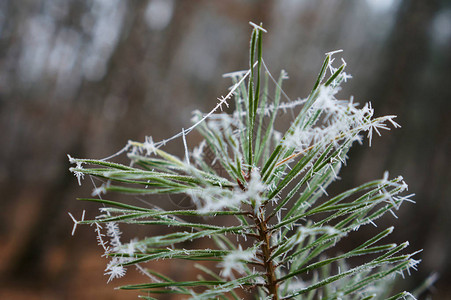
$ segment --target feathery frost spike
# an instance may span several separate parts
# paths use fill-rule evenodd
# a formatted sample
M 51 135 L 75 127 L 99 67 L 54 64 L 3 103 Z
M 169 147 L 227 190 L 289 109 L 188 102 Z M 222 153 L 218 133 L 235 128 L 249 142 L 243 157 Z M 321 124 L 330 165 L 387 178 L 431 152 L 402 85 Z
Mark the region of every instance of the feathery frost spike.
M 262 27 L 258 25 L 254 24 L 256 23 L 250 22 L 248 23 L 255 28 L 255 29 L 263 31 L 263 32 L 267 33 L 267 30 L 266 30 Z

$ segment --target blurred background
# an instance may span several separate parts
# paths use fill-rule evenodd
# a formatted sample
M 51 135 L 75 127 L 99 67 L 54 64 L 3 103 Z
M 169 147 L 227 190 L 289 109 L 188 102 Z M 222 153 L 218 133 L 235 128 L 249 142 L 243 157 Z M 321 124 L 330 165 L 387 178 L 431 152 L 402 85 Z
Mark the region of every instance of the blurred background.
M 107 284 L 103 271 L 106 263 L 91 227 L 79 227 L 75 236 L 71 236 L 72 224 L 67 211 L 79 217 L 84 208 L 91 218 L 96 214 L 95 205 L 77 202 L 74 198 L 88 196 L 93 186 L 88 182 L 79 188 L 77 181 L 68 171 L 67 152 L 76 157 L 103 158 L 119 150 L 131 139 L 142 141 L 147 134 L 158 141 L 189 127 L 192 110 L 209 111 L 217 102 L 216 98 L 226 94 L 230 82 L 221 74 L 248 68 L 249 21 L 262 24 L 269 31 L 264 36 L 264 60 L 274 75 L 284 68 L 290 76 L 284 87 L 291 99 L 308 96 L 326 52 L 343 48 L 341 55 L 348 64 L 347 71 L 354 76 L 339 95 L 344 98 L 354 96 L 357 102 L 371 101 L 378 115 L 395 114 L 403 127 L 373 140 L 373 146 L 353 147 L 348 166 L 343 169 L 340 190 L 380 177 L 386 169 L 394 176 L 402 173 L 415 195 L 416 205 L 407 204 L 398 212 L 399 220 L 388 218 L 389 223 L 396 226 L 395 237 L 398 241 L 411 241 L 410 251 L 422 249 L 420 268 L 402 283 L 412 289 L 436 271 L 440 277 L 430 295 L 435 299 L 451 299 L 451 217 L 451 174 L 450 170 L 451 138 L 451 3 L 446 0 L 233 0 L 226 1 L 137 0 L 0 0 L 0 202 L 0 299 L 136 299 L 136 293 L 113 290 L 115 286 L 130 282 L 142 282 L 146 279 L 130 271 L 129 277 Z M 176 144 L 168 144 L 168 151 L 183 156 L 183 149 Z

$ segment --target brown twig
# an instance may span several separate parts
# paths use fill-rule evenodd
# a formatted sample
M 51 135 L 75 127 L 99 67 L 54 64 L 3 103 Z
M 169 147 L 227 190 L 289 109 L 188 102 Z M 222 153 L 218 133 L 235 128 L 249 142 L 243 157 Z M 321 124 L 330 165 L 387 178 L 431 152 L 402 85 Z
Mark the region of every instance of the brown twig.
M 264 217 L 262 208 L 260 210 L 260 215 L 254 218 L 257 226 L 259 235 L 259 239 L 262 243 L 260 247 L 262 257 L 267 279 L 266 286 L 269 292 L 272 296 L 272 300 L 279 300 L 278 291 L 278 283 L 275 272 L 275 266 L 273 262 L 270 258 L 272 254 L 271 243 L 271 235 L 268 229 L 267 223 Z

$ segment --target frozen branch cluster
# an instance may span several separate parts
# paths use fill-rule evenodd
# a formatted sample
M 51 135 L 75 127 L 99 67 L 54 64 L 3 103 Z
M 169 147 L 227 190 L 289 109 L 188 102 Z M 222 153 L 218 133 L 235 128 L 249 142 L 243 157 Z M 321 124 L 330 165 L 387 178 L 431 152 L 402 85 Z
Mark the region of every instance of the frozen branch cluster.
M 335 96 L 339 90 L 339 87 L 329 86 L 319 88 L 317 101 L 306 112 L 307 117 L 311 118 L 316 114 L 316 122 L 313 124 L 308 124 L 307 127 L 302 128 L 298 126 L 295 127 L 292 134 L 287 137 L 284 144 L 288 147 L 292 147 L 301 153 L 313 145 L 321 145 L 325 147 L 332 142 L 337 146 L 342 140 L 361 141 L 360 132 L 368 132 L 369 143 L 371 143 L 374 130 L 380 135 L 379 129 L 390 130 L 386 122 L 391 123 L 395 128 L 400 126 L 393 120 L 396 116 L 386 116 L 379 118 L 373 119 L 374 111 L 370 103 L 366 103 L 363 108 L 358 108 L 356 103 L 353 103 L 352 97 L 350 101 L 342 100 L 337 100 Z
M 361 241 L 359 245 L 347 251 L 342 251 L 340 242 L 367 225 L 376 226 L 379 218 L 388 212 L 394 215 L 404 202 L 413 202 L 410 195 L 403 194 L 408 188 L 401 176 L 390 179 L 387 171 L 382 177 L 336 195 L 329 195 L 327 190 L 330 183 L 337 180 L 340 169 L 346 163 L 348 151 L 355 141 L 361 143 L 366 135 L 371 145 L 374 132 L 399 127 L 392 116 L 376 117 L 370 102 L 360 106 L 351 99 L 339 100 L 340 85 L 351 77 L 344 71 L 346 64 L 335 66 L 333 57 L 337 52 L 328 53 L 310 95 L 304 99 L 291 101 L 281 88 L 288 76 L 283 70 L 276 80 L 262 59 L 262 35 L 264 31 L 259 25 L 251 24 L 254 28 L 251 40 L 249 70 L 226 74 L 233 84 L 228 94 L 220 99 L 209 113 L 194 112 L 192 126 L 165 140 L 157 142 L 147 136 L 144 142 L 131 141 L 115 155 L 101 160 L 68 158 L 74 166 L 70 169 L 79 181 L 87 176 L 102 183 L 94 186 L 93 198 L 80 199 L 102 204 L 101 215 L 91 220 L 74 220 L 75 224 L 93 224 L 99 244 L 110 259 L 105 271 L 110 280 L 124 275 L 127 266 L 136 266 L 151 282 L 123 286 L 122 289 L 142 291 L 144 299 L 153 299 L 149 295 L 171 293 L 197 299 L 241 299 L 246 291 L 254 293 L 258 299 L 404 299 L 415 296 L 407 292 L 391 291 L 392 278 L 416 268 L 419 261 L 410 254 L 403 254 L 409 243 L 384 243 L 383 239 L 393 232 L 393 226 Z M 162 274 L 153 269 L 151 262 L 159 260 L 182 261 L 198 270 L 197 276 L 176 281 L 168 274 Z M 144 225 L 154 229 L 150 236 L 122 245 L 119 225 Z M 186 208 L 163 209 L 150 202 L 157 195 L 175 195 L 189 198 L 193 205 Z M 184 153 L 182 159 L 164 151 L 164 144 L 180 138 Z M 190 133 L 196 129 L 204 138 L 195 149 L 190 149 Z M 111 159 L 125 152 L 130 160 L 130 165 L 116 164 Z M 104 199 L 114 193 L 128 195 L 128 202 Z M 289 128 L 278 122 L 278 118 L 291 118 Z M 350 266 L 347 261 L 359 257 L 359 264 Z

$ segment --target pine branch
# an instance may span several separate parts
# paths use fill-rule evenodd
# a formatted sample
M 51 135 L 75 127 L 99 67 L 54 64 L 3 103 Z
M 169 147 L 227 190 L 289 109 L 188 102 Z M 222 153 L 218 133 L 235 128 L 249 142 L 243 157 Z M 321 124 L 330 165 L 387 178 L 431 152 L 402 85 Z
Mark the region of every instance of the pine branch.
M 380 130 L 399 127 L 392 116 L 375 117 L 370 103 L 359 108 L 352 100 L 338 100 L 336 96 L 341 84 L 351 77 L 345 71 L 345 61 L 337 68 L 333 66 L 336 51 L 327 53 L 311 92 L 306 99 L 290 100 L 281 87 L 287 76 L 283 70 L 275 80 L 263 60 L 263 28 L 252 23 L 249 70 L 226 74 L 232 81 L 231 91 L 208 113 L 195 112 L 192 126 L 161 142 L 154 142 L 150 136 L 143 142 L 130 141 L 119 153 L 126 153 L 130 162 L 129 166 L 109 161 L 115 156 L 103 160 L 68 158 L 74 166 L 70 169 L 80 183 L 88 175 L 95 186 L 91 197 L 78 200 L 100 204 L 99 215 L 92 219 L 77 219 L 70 215 L 74 222 L 74 232 L 78 224 L 88 224 L 94 227 L 98 242 L 109 261 L 105 270 L 110 280 L 125 275 L 127 268 L 134 266 L 149 279 L 147 283 L 125 285 L 121 289 L 145 292 L 144 299 L 154 299 L 150 295 L 171 294 L 188 296 L 192 299 L 241 299 L 243 291 L 252 292 L 260 299 L 372 299 L 378 297 L 397 299 L 414 296 L 406 291 L 391 296 L 392 276 L 416 267 L 419 261 L 412 259 L 413 254 L 401 254 L 408 246 L 407 242 L 399 244 L 382 242 L 395 228 L 390 227 L 361 241 L 360 245 L 347 251 L 340 249 L 340 242 L 367 225 L 376 225 L 377 219 L 389 212 L 394 215 L 404 202 L 412 202 L 412 195 L 402 196 L 408 187 L 400 176 L 390 180 L 387 172 L 380 178 L 333 196 L 327 193 L 329 184 L 339 179 L 338 175 L 354 142 L 361 143 L 365 132 L 370 142 L 374 131 L 380 135 Z M 155 260 L 177 261 L 192 265 L 200 274 L 177 281 L 150 268 Z M 177 207 L 163 209 L 151 202 L 156 195 L 170 196 L 176 194 L 188 198 L 192 201 L 190 209 Z M 151 236 L 124 243 L 118 224 L 122 226 L 145 226 L 154 230 Z M 163 150 L 164 144 L 180 137 L 185 151 L 182 159 Z M 288 127 L 280 133 L 278 119 L 291 116 L 285 111 L 300 108 Z M 194 150 L 189 148 L 189 134 L 194 128 L 205 138 Z M 120 200 L 103 199 L 103 194 L 121 194 Z M 222 110 L 222 106 L 229 106 L 233 96 L 235 111 Z M 348 267 L 349 261 L 358 257 L 362 262 Z

